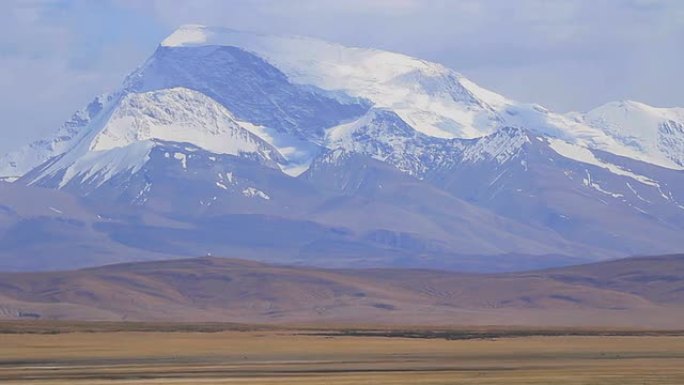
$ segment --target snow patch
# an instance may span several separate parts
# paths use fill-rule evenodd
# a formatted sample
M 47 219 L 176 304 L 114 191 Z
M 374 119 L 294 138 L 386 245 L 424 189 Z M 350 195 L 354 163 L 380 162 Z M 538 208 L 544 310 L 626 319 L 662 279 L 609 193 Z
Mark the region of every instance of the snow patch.
M 243 121 L 238 122 L 244 128 L 278 150 L 279 154 L 285 159 L 285 162 L 280 162 L 279 166 L 283 172 L 291 176 L 295 177 L 301 174 L 308 169 L 314 158 L 320 154 L 321 150 L 321 146 L 306 140 L 295 137 L 286 133 L 278 132 L 277 130 Z
M 566 158 L 593 165 L 607 170 L 614 174 L 631 178 L 643 184 L 651 186 L 658 187 L 658 183 L 647 177 L 622 168 L 616 165 L 600 160 L 587 148 L 556 139 L 549 139 L 549 146 L 560 155 Z
M 505 128 L 494 134 L 477 140 L 474 145 L 467 147 L 463 153 L 463 161 L 476 162 L 484 160 L 493 159 L 502 164 L 515 157 L 519 154 L 520 150 L 524 144 L 529 142 L 529 138 L 522 129 Z M 520 162 L 526 167 L 524 160 Z
M 612 196 L 614 198 L 621 198 L 625 196 L 622 194 L 612 192 L 608 191 L 603 188 L 597 183 L 593 181 L 592 182 L 591 175 L 588 170 L 585 170 L 586 174 L 586 178 L 582 179 L 585 186 L 590 187 L 604 194 Z
M 174 159 L 180 160 L 181 164 L 183 169 L 187 169 L 187 155 L 183 153 L 176 152 L 175 154 L 174 152 Z
M 134 200 L 136 202 L 139 204 L 143 204 L 148 201 L 147 200 L 147 196 L 151 189 L 152 185 L 151 183 L 147 182 L 146 182 L 144 187 L 140 190 L 138 194 Z
M 251 198 L 256 197 L 266 200 L 271 200 L 270 196 L 265 193 L 264 192 L 253 187 L 248 187 L 242 191 L 242 194 L 247 197 Z
M 642 197 L 638 192 L 631 184 L 627 182 L 626 185 L 631 192 L 640 200 L 646 203 L 650 203 L 652 202 Z

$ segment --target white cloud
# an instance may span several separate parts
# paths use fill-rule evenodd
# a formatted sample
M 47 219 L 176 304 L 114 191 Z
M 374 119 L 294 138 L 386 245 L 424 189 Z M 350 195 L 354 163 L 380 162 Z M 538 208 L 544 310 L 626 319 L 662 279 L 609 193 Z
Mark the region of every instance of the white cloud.
M 101 48 L 87 39 L 98 37 L 96 31 L 91 31 L 87 37 L 81 27 L 87 24 L 88 5 L 84 2 L 70 2 L 55 0 L 37 0 L 29 1 L 9 0 L 0 2 L 0 114 L 3 118 L 0 127 L 2 138 L 0 142 L 0 152 L 8 151 L 30 140 L 38 139 L 52 132 L 76 110 L 84 105 L 94 97 L 116 86 L 127 72 L 139 63 L 149 52 L 141 53 L 131 41 L 124 44 L 112 42 Z

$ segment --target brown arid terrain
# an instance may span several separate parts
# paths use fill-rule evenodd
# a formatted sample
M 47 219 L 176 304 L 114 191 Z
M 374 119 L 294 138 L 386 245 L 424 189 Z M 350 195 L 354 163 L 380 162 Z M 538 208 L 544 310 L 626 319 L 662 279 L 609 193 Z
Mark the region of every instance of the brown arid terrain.
M 0 372 L 0 385 L 170 384 L 389 385 L 417 384 L 530 385 L 678 385 L 684 383 L 684 255 L 630 259 L 534 272 L 479 275 L 442 271 L 386 269 L 333 270 L 267 265 L 250 261 L 210 258 L 126 264 L 66 272 L 0 274 Z
M 0 322 L 0 381 L 3 385 L 168 384 L 223 384 L 338 385 L 365 384 L 388 385 L 414 384 L 435 385 L 459 384 L 492 385 L 509 384 L 546 385 L 550 383 L 561 385 L 597 384 L 602 385 L 672 385 L 684 383 L 684 335 L 680 332 L 650 332 L 621 330 L 575 329 L 551 330 L 474 328 L 458 330 L 441 329 L 437 335 L 428 328 L 376 330 L 360 327 L 356 329 L 313 329 L 209 324 L 205 325 L 102 323 L 81 324 L 23 321 L 16 323 Z
M 684 255 L 638 258 L 533 272 L 497 274 L 466 274 L 443 271 L 384 269 L 330 270 L 269 265 L 241 260 L 210 258 L 124 264 L 66 272 L 22 273 L 0 273 L 0 318 L 31 320 L 72 320 L 178 322 L 227 322 L 273 324 L 360 324 L 453 326 L 458 325 L 494 325 L 544 327 L 612 327 L 666 329 L 677 329 L 684 325 Z

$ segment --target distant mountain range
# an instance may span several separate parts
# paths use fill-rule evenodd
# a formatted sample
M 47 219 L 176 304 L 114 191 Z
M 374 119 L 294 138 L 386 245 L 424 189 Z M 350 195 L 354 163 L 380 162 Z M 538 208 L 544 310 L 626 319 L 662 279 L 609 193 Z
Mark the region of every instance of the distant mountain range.
M 634 255 L 674 253 L 684 249 L 684 108 L 656 108 L 632 101 L 609 103 L 586 113 L 556 114 L 539 105 L 520 103 L 484 89 L 447 67 L 399 54 L 366 48 L 352 48 L 309 38 L 270 36 L 192 25 L 181 27 L 161 43 L 154 54 L 125 80 L 119 89 L 98 97 L 77 113 L 52 136 L 0 157 L 0 258 L 0 270 L 64 269 L 115 262 L 211 255 L 233 256 L 271 262 L 337 267 L 362 266 L 406 266 L 485 271 L 520 270 Z

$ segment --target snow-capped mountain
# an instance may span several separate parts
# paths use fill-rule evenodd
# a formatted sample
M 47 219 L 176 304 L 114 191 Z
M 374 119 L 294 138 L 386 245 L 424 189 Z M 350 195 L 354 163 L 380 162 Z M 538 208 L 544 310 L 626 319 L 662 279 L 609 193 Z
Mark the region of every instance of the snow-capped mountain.
M 193 47 L 234 46 L 255 53 L 280 70 L 294 83 L 315 86 L 328 91 L 370 100 L 374 106 L 393 110 L 410 126 L 429 136 L 445 138 L 475 138 L 489 134 L 502 126 L 521 126 L 536 132 L 561 138 L 570 142 L 667 167 L 681 169 L 675 160 L 669 159 L 667 150 L 652 148 L 637 148 L 624 143 L 622 134 L 551 112 L 539 105 L 519 103 L 480 87 L 460 74 L 444 66 L 399 54 L 371 49 L 349 47 L 309 38 L 269 36 L 195 25 L 189 25 L 180 28 L 162 42 L 162 47 Z
M 579 256 L 594 259 L 633 254 L 678 252 L 684 247 L 680 234 L 684 226 L 684 110 L 655 108 L 634 102 L 610 103 L 587 113 L 557 114 L 537 104 L 520 103 L 480 87 L 450 68 L 400 54 L 364 48 L 352 48 L 309 38 L 272 36 L 192 25 L 180 28 L 163 41 L 151 57 L 127 77 L 120 88 L 95 100 L 65 123 L 52 138 L 33 143 L 0 159 L 0 177 L 18 184 L 58 189 L 80 196 L 104 212 L 108 204 L 133 208 L 132 217 L 155 214 L 181 228 L 194 228 L 192 236 L 172 231 L 187 254 L 204 250 L 197 240 L 210 239 L 215 251 L 247 253 L 258 258 L 248 244 L 262 251 L 258 227 L 267 226 L 276 240 L 264 249 L 271 259 L 278 247 L 284 258 L 314 260 L 323 253 L 351 261 L 368 258 L 385 263 L 442 266 L 481 266 L 486 258 L 531 262 L 532 266 L 553 265 Z M 98 228 L 128 247 L 148 247 L 169 231 L 141 226 L 136 220 L 133 234 L 107 223 Z M 240 220 L 246 220 L 236 239 L 220 233 L 241 227 Z M 326 263 L 345 265 L 327 258 Z

